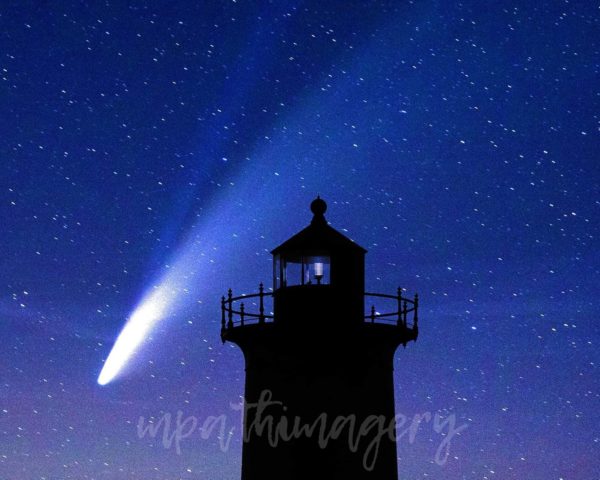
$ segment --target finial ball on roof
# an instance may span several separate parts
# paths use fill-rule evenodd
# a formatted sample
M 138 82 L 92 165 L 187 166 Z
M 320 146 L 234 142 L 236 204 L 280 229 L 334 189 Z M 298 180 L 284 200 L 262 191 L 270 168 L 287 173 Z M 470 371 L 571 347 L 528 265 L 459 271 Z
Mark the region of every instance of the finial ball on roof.
M 325 201 L 323 200 L 318 196 L 315 200 L 311 203 L 310 208 L 312 212 L 315 216 L 323 216 L 327 209 L 327 205 Z

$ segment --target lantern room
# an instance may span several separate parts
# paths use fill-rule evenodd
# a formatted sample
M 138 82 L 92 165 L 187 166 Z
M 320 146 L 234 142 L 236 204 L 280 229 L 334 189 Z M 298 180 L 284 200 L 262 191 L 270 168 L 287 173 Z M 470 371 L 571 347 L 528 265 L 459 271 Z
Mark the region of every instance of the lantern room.
M 347 321 L 349 317 L 358 321 L 362 320 L 364 305 L 363 297 L 364 287 L 364 256 L 367 251 L 328 225 L 324 215 L 327 209 L 325 201 L 318 197 L 311 204 L 310 208 L 313 215 L 311 223 L 304 229 L 273 250 L 273 289 L 275 318 L 290 318 L 302 315 L 321 318 L 327 315 L 329 323 L 335 318 L 343 318 Z

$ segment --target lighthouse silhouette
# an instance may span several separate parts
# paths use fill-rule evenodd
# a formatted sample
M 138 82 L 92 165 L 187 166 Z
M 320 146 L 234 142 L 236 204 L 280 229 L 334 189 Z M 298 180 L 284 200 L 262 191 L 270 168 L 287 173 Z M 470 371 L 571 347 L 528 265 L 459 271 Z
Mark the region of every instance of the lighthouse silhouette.
M 311 203 L 312 221 L 308 226 L 273 250 L 273 291 L 260 284 L 258 293 L 234 297 L 231 288 L 222 300 L 222 340 L 237 343 L 244 355 L 246 367 L 242 480 L 279 480 L 307 478 L 393 480 L 398 478 L 396 446 L 393 359 L 397 347 L 416 340 L 418 335 L 418 296 L 405 298 L 400 287 L 395 294 L 367 293 L 364 287 L 364 265 L 366 250 L 328 225 L 324 215 L 327 209 L 326 202 L 318 197 Z

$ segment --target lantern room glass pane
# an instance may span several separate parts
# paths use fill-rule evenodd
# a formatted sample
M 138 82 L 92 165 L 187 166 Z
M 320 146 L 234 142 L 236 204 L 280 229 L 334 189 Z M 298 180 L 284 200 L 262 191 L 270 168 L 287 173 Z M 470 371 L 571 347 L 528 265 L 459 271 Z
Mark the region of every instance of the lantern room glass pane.
M 274 290 L 287 286 L 306 285 L 321 285 L 330 284 L 331 279 L 330 270 L 330 257 L 327 255 L 310 255 L 292 254 L 283 256 L 279 255 L 274 255 L 273 272 L 273 280 Z
M 284 261 L 284 285 L 286 286 L 303 285 L 303 280 L 302 263 L 293 261 Z
M 317 256 L 307 256 L 303 258 L 304 284 L 320 284 L 318 285 L 330 284 L 330 257 L 325 255 L 319 255 Z

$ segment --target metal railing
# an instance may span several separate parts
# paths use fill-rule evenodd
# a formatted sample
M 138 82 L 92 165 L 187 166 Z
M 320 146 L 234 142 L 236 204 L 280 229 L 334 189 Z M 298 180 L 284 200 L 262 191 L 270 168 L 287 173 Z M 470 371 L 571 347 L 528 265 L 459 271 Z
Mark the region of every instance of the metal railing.
M 272 314 L 266 314 L 264 298 L 272 296 L 273 292 L 265 292 L 263 284 L 259 284 L 259 293 L 244 295 L 233 297 L 231 288 L 229 288 L 227 297 L 223 296 L 221 300 L 221 312 L 222 310 L 221 324 L 222 330 L 229 329 L 238 326 L 243 326 L 247 324 L 263 323 L 273 321 L 274 317 Z M 259 298 L 259 313 L 255 313 L 247 312 L 245 308 L 245 301 L 254 298 Z M 240 302 L 239 310 L 234 309 L 234 302 Z
M 265 312 L 265 297 L 272 297 L 274 292 L 265 292 L 262 282 L 259 286 L 259 292 L 254 294 L 242 295 L 234 297 L 230 288 L 228 294 L 221 299 L 221 327 L 223 332 L 232 328 L 245 325 L 269 323 L 274 321 L 274 314 Z M 369 323 L 396 325 L 406 329 L 410 328 L 414 330 L 418 330 L 418 305 L 419 299 L 417 293 L 412 300 L 402 296 L 402 289 L 398 288 L 397 295 L 365 292 L 363 296 L 387 299 L 395 301 L 395 306 L 390 313 L 381 313 L 376 310 L 375 305 L 371 306 L 370 311 L 364 315 L 364 322 Z M 247 300 L 258 298 L 258 313 L 246 311 Z M 411 322 L 409 324 L 409 316 L 412 312 Z M 239 309 L 235 303 L 239 302 Z
M 418 303 L 419 301 L 418 294 L 415 294 L 413 300 L 402 296 L 402 289 L 398 287 L 397 295 L 392 295 L 386 294 L 365 292 L 365 297 L 373 297 L 390 299 L 396 302 L 396 310 L 388 313 L 380 313 L 376 310 L 375 305 L 372 305 L 369 313 L 364 316 L 366 322 L 375 323 L 380 323 L 393 324 L 407 328 L 418 329 Z M 408 316 L 412 311 L 412 322 L 408 324 Z

